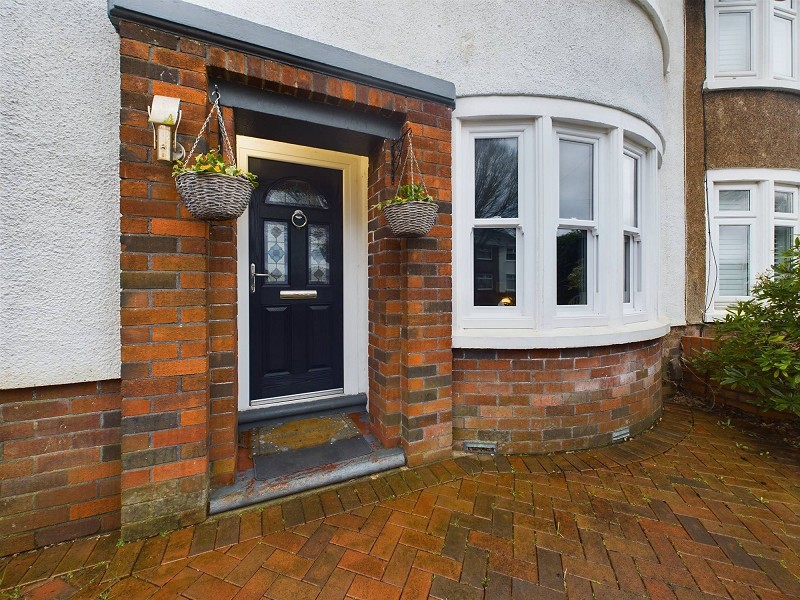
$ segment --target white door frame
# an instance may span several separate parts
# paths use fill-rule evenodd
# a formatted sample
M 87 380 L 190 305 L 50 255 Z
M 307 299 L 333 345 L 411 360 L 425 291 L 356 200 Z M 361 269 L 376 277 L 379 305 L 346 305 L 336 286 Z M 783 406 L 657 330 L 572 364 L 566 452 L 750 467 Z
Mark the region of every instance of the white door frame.
M 244 136 L 236 136 L 238 167 L 249 171 L 249 158 L 257 158 L 315 166 L 342 171 L 343 179 L 343 364 L 344 370 L 343 388 L 346 395 L 368 392 L 368 309 L 367 242 L 367 197 L 368 161 L 367 157 Z M 242 411 L 270 406 L 269 400 L 252 405 L 250 399 L 249 276 L 249 209 L 237 220 L 237 248 L 238 410 Z M 317 393 L 279 401 L 281 405 L 321 399 Z

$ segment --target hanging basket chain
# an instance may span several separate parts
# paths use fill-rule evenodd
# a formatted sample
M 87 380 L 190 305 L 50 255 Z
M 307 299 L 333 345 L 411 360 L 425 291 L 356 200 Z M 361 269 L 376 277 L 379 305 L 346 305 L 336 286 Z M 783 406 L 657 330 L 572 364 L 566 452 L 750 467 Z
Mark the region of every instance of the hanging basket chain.
M 180 197 L 189 212 L 196 218 L 210 220 L 225 220 L 238 218 L 246 209 L 250 201 L 254 185 L 246 175 L 241 174 L 233 176 L 221 172 L 199 173 L 189 169 L 177 174 L 175 180 Z M 227 153 L 231 165 L 236 169 L 236 162 L 228 135 L 224 123 L 219 103 L 220 95 L 216 89 L 212 94 L 212 106 L 194 142 L 185 165 L 188 166 L 194 158 L 196 166 L 198 156 L 195 152 L 200 141 L 207 130 L 212 117 L 216 114 L 224 144 L 223 152 Z
M 413 147 L 413 133 L 410 128 L 407 133 L 408 137 L 408 148 L 406 158 L 406 160 L 402 161 L 401 173 L 398 179 L 398 185 L 395 196 L 399 195 L 400 188 L 402 185 L 403 177 L 405 172 L 406 164 L 411 163 L 410 170 L 411 184 L 415 185 L 415 179 L 414 175 L 416 171 L 420 178 L 423 189 L 426 194 L 428 193 L 423 173 L 422 172 L 417 161 Z
M 188 155 L 189 157 L 186 163 L 188 165 L 195 156 L 195 151 L 207 128 L 213 115 L 216 111 L 217 118 L 222 135 L 224 144 L 224 150 L 227 154 L 233 166 L 236 167 L 236 162 L 231 145 L 224 123 L 219 103 L 220 94 L 217 92 L 212 93 L 213 102 L 212 107 L 201 128 Z

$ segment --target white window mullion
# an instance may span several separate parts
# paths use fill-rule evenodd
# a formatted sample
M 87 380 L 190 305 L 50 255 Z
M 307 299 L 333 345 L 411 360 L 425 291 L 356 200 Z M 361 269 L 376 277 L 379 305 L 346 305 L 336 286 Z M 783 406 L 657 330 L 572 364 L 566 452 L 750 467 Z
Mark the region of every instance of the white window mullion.
M 531 295 L 536 305 L 535 324 L 538 329 L 552 329 L 555 300 L 553 286 L 541 284 L 555 279 L 554 265 L 555 261 L 554 248 L 546 233 L 554 230 L 557 219 L 557 205 L 549 200 L 556 197 L 557 189 L 555 182 L 556 167 L 553 154 L 550 150 L 554 137 L 552 118 L 544 116 L 537 121 L 535 133 L 535 152 L 531 160 L 533 171 L 538 175 L 533 183 L 530 212 L 532 216 L 528 233 L 528 264 L 532 265 L 528 284 L 532 290 Z
M 659 263 L 662 258 L 660 236 L 656 235 L 660 221 L 660 201 L 657 182 L 658 168 L 658 160 L 656 151 L 651 150 L 646 153 L 644 160 L 643 178 L 641 182 L 643 193 L 643 198 L 640 205 L 642 220 L 642 227 L 646 240 L 641 249 L 640 282 L 640 293 L 644 299 L 646 310 L 651 314 L 658 314 L 660 289 L 655 284 L 659 279 L 652 269 L 644 267 Z
M 601 162 L 599 187 L 600 193 L 598 228 L 602 233 L 598 246 L 599 261 L 596 275 L 601 284 L 594 312 L 608 315 L 610 325 L 616 325 L 622 323 L 623 305 L 621 297 L 623 286 L 625 258 L 622 245 L 624 228 L 623 219 L 623 192 L 625 188 L 623 179 L 625 175 L 623 171 L 624 135 L 622 130 L 616 129 L 600 142 Z

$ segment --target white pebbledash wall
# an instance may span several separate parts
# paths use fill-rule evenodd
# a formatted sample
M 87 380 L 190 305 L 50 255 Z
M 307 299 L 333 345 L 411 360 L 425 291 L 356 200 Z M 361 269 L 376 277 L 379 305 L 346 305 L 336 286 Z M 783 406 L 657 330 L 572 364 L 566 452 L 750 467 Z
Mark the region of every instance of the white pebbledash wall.
M 0 389 L 107 379 L 119 377 L 118 39 L 101 0 L 75 0 L 65 3 L 0 2 L 0 84 L 2 89 L 0 142 L 5 158 L 0 183 Z M 582 2 L 511 0 L 498 3 L 475 0 L 379 2 L 372 0 L 237 0 L 191 0 L 196 4 L 455 82 L 458 97 L 505 94 L 574 98 L 622 109 L 651 123 L 666 140 L 660 177 L 662 242 L 662 316 L 674 325 L 684 324 L 683 61 L 682 2 L 658 0 L 586 0 Z M 670 46 L 670 73 L 664 76 L 664 41 L 656 31 L 665 26 Z M 664 18 L 654 23 L 654 11 Z
M 118 37 L 106 14 L 105 2 L 90 0 L 48 3 L 3 0 L 0 4 L 0 200 L 0 389 L 16 388 L 118 378 L 120 371 L 119 338 L 119 78 Z

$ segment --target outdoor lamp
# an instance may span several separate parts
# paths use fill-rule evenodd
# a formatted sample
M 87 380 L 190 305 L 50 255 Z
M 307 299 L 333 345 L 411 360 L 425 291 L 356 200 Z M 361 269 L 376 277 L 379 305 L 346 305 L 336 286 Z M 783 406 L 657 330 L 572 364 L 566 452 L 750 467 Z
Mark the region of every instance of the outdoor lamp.
M 153 124 L 154 144 L 157 160 L 170 162 L 183 159 L 185 155 L 185 150 L 177 141 L 177 130 L 181 118 L 180 99 L 155 95 L 152 102 L 152 106 L 148 108 L 149 122 Z

